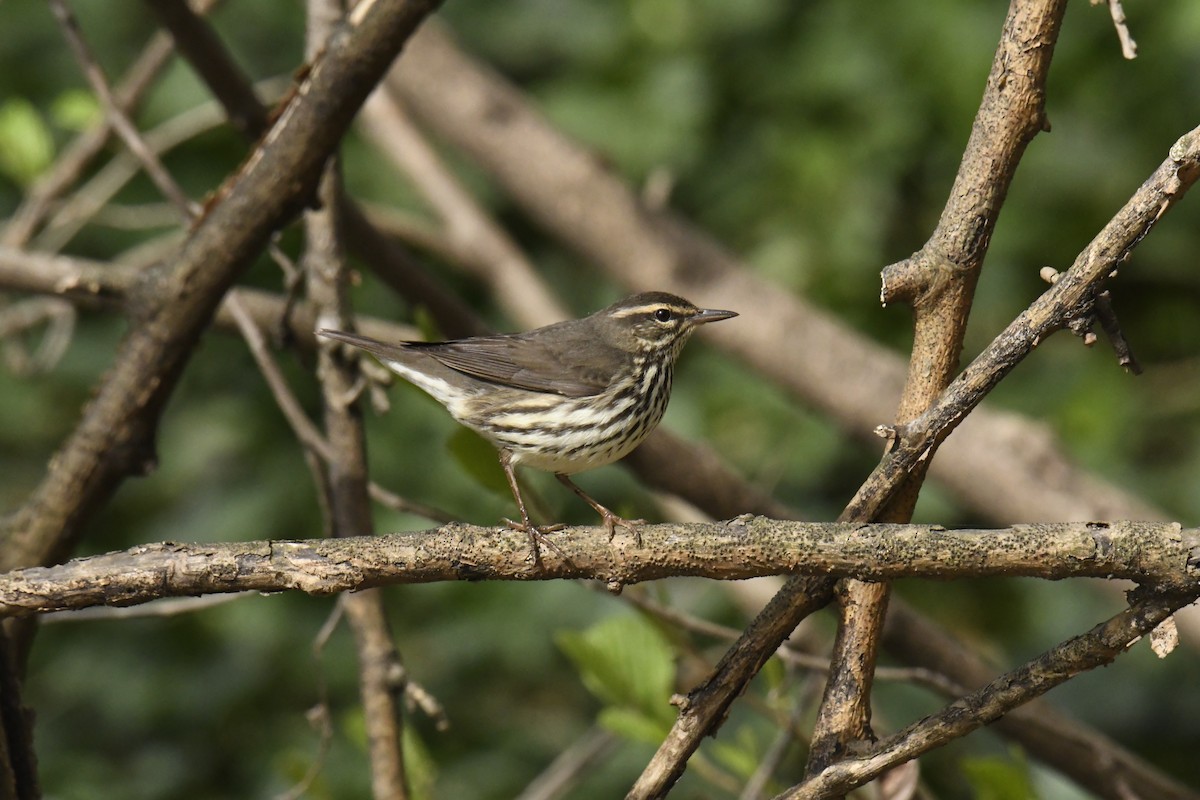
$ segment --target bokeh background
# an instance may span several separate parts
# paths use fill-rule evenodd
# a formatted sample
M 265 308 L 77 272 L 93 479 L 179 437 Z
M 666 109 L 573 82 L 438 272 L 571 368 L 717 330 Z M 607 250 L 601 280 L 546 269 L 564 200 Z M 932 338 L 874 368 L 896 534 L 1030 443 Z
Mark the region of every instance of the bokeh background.
M 672 205 L 784 291 L 802 294 L 903 357 L 911 335 L 907 309 L 879 307 L 879 270 L 919 248 L 933 228 L 962 154 L 1007 7 L 1001 1 L 894 3 L 681 0 L 450 0 L 441 14 L 466 46 L 520 85 L 565 133 L 586 143 L 635 184 L 670 179 Z M 370 793 L 352 647 L 344 627 L 317 651 L 313 643 L 334 601 L 292 595 L 246 598 L 191 613 L 129 620 L 57 620 L 40 631 L 27 675 L 44 790 L 55 798 L 270 797 L 293 786 L 319 757 L 325 762 L 307 797 L 358 797 Z M 669 707 L 621 720 L 611 696 L 689 688 L 724 647 L 645 621 L 624 601 L 578 583 L 431 585 L 387 590 L 395 635 L 411 675 L 443 704 L 453 727 L 443 733 L 418 714 L 411 718 L 410 747 L 423 797 L 512 798 L 601 716 L 622 735 L 570 797 L 620 797 L 655 748 L 637 725 L 670 723 Z M 965 357 L 971 357 L 1044 288 L 1037 271 L 1046 264 L 1063 270 L 1200 116 L 1200 4 L 1167 0 L 1125 5 L 1140 56 L 1124 61 L 1106 8 L 1072 2 L 1051 69 L 1047 112 L 1053 128 L 1030 145 L 1001 216 L 972 311 Z M 1200 198 L 1188 198 L 1160 223 L 1112 285 L 1119 317 L 1146 374 L 1124 374 L 1103 341 L 1089 351 L 1067 333 L 1053 337 L 1001 384 L 991 401 L 1048 425 L 1076 461 L 1189 526 L 1200 516 L 1200 269 Z M 161 424 L 158 471 L 126 485 L 88 528 L 85 553 L 162 540 L 203 541 L 320 536 L 318 507 L 302 454 L 240 340 L 210 332 L 194 357 Z M 693 343 L 683 358 L 665 425 L 686 437 L 708 441 L 740 474 L 813 520 L 832 520 L 876 462 L 878 451 L 706 345 Z M 44 3 L 2 3 L 0 22 L 0 219 L 12 215 L 26 187 L 97 108 Z M 1200 782 L 1196 641 L 1161 662 L 1142 645 L 1107 669 L 1072 681 L 1050 698 L 1186 782 Z M 898 592 L 1002 665 L 1014 665 L 1119 609 L 1119 598 L 1085 582 L 902 582 Z M 18 508 L 109 364 L 126 323 L 114 313 L 82 312 L 68 352 L 49 372 L 31 375 L 0 367 L 0 512 Z M 373 477 L 403 495 L 486 525 L 512 513 L 510 495 L 481 482 L 450 446 L 457 427 L 442 409 L 409 386 L 394 387 L 390 415 L 368 417 Z M 681 798 L 732 797 L 811 678 L 773 665 L 677 789 Z M 924 776 L 939 797 L 1081 796 L 1005 741 L 985 731 L 925 759 Z M 531 257 L 548 283 L 581 315 L 619 298 L 625 291 L 538 230 L 485 176 L 452 151 L 444 154 Z M 211 17 L 223 39 L 255 80 L 288 76 L 303 59 L 303 4 L 226 0 Z M 139 178 L 61 248 L 66 253 L 112 261 L 179 228 L 147 180 Z M 75 3 L 85 32 L 109 75 L 120 75 L 156 28 L 141 3 Z M 194 199 L 214 190 L 246 153 L 238 135 L 216 126 L 170 152 L 166 163 Z M 344 146 L 346 185 L 357 198 L 426 218 L 420 197 L 356 134 Z M 647 594 L 727 625 L 743 625 L 749 601 L 707 581 L 663 581 Z M 184 64 L 170 66 L 137 119 L 145 130 L 209 100 Z M 623 513 L 661 518 L 657 500 L 619 467 L 583 476 L 588 491 Z M 878 728 L 891 731 L 942 703 L 925 689 L 885 682 L 877 693 Z M 515 327 L 482 286 L 432 255 L 426 263 L 499 330 Z M 588 640 L 610 653 L 621 642 L 642 642 L 629 656 L 647 685 L 603 687 Z M 917 518 L 947 525 L 995 525 L 930 483 Z M 545 476 L 528 477 L 548 518 L 591 524 L 591 512 Z M 355 297 L 362 311 L 412 321 L 415 311 L 366 276 Z M 315 409 L 316 394 L 305 360 L 286 352 L 279 357 L 298 393 Z M 305 711 L 326 701 L 333 732 L 326 755 Z M 424 529 L 429 521 L 380 510 L 379 531 Z M 245 283 L 278 291 L 279 271 L 264 258 Z M 816 640 L 833 632 L 826 613 L 811 625 Z M 289 230 L 281 246 L 297 254 L 301 237 Z M 721 297 L 692 297 L 699 304 L 722 308 Z

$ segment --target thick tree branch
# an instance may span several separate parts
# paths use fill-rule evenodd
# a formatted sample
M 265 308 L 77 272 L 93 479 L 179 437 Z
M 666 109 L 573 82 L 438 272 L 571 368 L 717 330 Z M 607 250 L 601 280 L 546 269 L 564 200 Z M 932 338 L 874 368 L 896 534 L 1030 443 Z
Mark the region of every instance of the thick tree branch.
M 1174 523 L 1120 522 L 1022 525 L 1000 530 L 951 530 L 915 525 L 792 522 L 742 516 L 725 522 L 647 525 L 642 528 L 643 548 L 614 546 L 600 527 L 572 527 L 553 534 L 568 559 L 551 552 L 544 555 L 540 569 L 528 561 L 527 536 L 504 528 L 451 524 L 437 529 L 373 537 L 199 544 L 167 543 L 142 545 L 125 551 L 81 558 L 54 567 L 33 567 L 0 574 L 0 615 L 16 616 L 101 605 L 131 605 L 165 597 L 244 591 L 272 592 L 290 590 L 324 594 L 387 585 L 444 581 L 586 579 L 602 580 L 614 589 L 638 582 L 682 575 L 734 580 L 773 574 L 853 576 L 874 580 L 914 577 L 949 579 L 990 576 L 1126 578 L 1150 586 L 1200 593 L 1200 529 L 1185 529 Z

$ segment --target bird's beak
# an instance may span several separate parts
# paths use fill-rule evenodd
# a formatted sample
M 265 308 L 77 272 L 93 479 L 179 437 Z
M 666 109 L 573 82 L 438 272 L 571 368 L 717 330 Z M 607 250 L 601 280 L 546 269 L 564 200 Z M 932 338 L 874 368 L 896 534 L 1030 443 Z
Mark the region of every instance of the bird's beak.
M 712 309 L 702 309 L 691 318 L 692 324 L 698 325 L 727 319 L 738 316 L 738 313 L 733 311 Z

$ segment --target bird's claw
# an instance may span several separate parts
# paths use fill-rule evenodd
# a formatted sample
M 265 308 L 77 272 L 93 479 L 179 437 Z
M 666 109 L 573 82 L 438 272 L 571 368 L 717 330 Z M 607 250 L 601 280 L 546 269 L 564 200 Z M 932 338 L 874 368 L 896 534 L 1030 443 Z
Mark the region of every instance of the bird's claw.
M 530 557 L 535 565 L 541 565 L 539 542 L 555 552 L 560 557 L 566 561 L 570 560 L 566 553 L 545 534 L 559 531 L 567 526 L 560 524 L 556 524 L 539 527 L 528 520 L 520 522 L 506 518 L 502 518 L 508 528 L 515 531 L 525 532 L 529 536 L 530 544 Z
M 601 512 L 603 525 L 607 532 L 610 544 L 614 539 L 618 525 L 627 529 L 633 536 L 638 547 L 642 547 L 642 541 L 638 526 L 647 524 L 646 519 L 625 519 L 607 509 Z

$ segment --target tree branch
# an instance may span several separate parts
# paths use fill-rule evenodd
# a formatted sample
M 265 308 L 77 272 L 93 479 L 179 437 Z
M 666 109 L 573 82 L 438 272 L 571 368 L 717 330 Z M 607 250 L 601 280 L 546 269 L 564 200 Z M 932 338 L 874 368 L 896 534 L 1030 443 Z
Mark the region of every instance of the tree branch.
M 1063 328 L 1073 319 L 1090 314 L 1095 297 L 1159 220 L 1182 198 L 1200 176 L 1200 126 L 1184 135 L 1171 147 L 1168 156 L 1076 259 L 1072 267 L 1004 330 L 944 391 L 936 404 L 911 423 L 895 430 L 897 444 L 862 486 L 847 508 L 856 512 L 879 505 L 920 461 L 926 460 L 941 441 L 972 411 L 1000 380 L 1049 335 Z
M 1166 800 L 1198 800 L 1200 793 L 1165 774 L 1105 734 L 1072 719 L 1042 699 L 1017 708 L 995 723 L 996 731 L 1015 742 L 1034 758 L 1052 767 L 1098 797 L 1107 800 L 1127 800 L 1132 797 Z M 902 603 L 895 603 L 889 612 L 884 634 L 887 649 L 904 663 L 924 668 L 971 689 L 982 687 L 994 678 L 995 668 L 963 645 L 960 638 L 916 614 Z
M 395 679 L 405 674 L 397 646 L 393 639 L 381 590 L 367 590 L 346 595 L 341 602 L 354 637 L 373 795 L 376 800 L 408 800 L 410 793 L 403 748 L 403 684 Z M 327 531 L 335 537 L 371 533 L 374 526 L 368 489 L 366 438 L 359 405 L 347 401 L 360 377 L 354 365 L 339 357 L 333 347 L 319 346 L 316 372 L 321 391 L 325 431 L 332 457 L 323 462 L 312 460 L 318 491 L 324 488 Z M 319 327 L 345 328 L 352 314 L 346 292 L 348 281 L 340 200 L 344 193 L 339 156 L 330 157 L 318 187 L 319 207 L 307 210 L 303 216 L 306 238 L 303 263 L 308 297 L 318 310 Z M 306 59 L 314 60 L 345 11 L 338 0 L 307 0 Z
M 319 595 L 389 585 L 444 581 L 586 579 L 601 580 L 615 590 L 629 584 L 675 576 L 694 576 L 730 580 L 777 574 L 852 576 L 874 580 L 919 577 L 944 580 L 990 576 L 1127 578 L 1149 586 L 1200 593 L 1200 530 L 1171 523 L 1124 522 L 1027 524 L 1000 530 L 949 530 L 913 525 L 790 522 L 741 516 L 727 522 L 647 525 L 641 528 L 643 548 L 612 546 L 601 527 L 572 527 L 553 534 L 567 558 L 547 552 L 540 569 L 528 561 L 527 536 L 504 528 L 452 524 L 429 530 L 372 537 L 195 544 L 167 543 L 141 545 L 125 551 L 81 558 L 54 567 L 33 567 L 0 574 L 0 616 L 19 616 L 99 605 L 131 605 L 165 597 L 246 591 L 271 592 L 294 590 Z
M 1145 594 L 1131 602 L 1130 607 L 1084 634 L 1071 638 L 1017 669 L 996 678 L 985 686 L 884 740 L 830 766 L 814 778 L 780 795 L 776 800 L 813 800 L 837 797 L 866 783 L 890 769 L 994 721 L 1010 711 L 1085 671 L 1108 664 L 1177 610 L 1195 599 L 1195 593 Z

